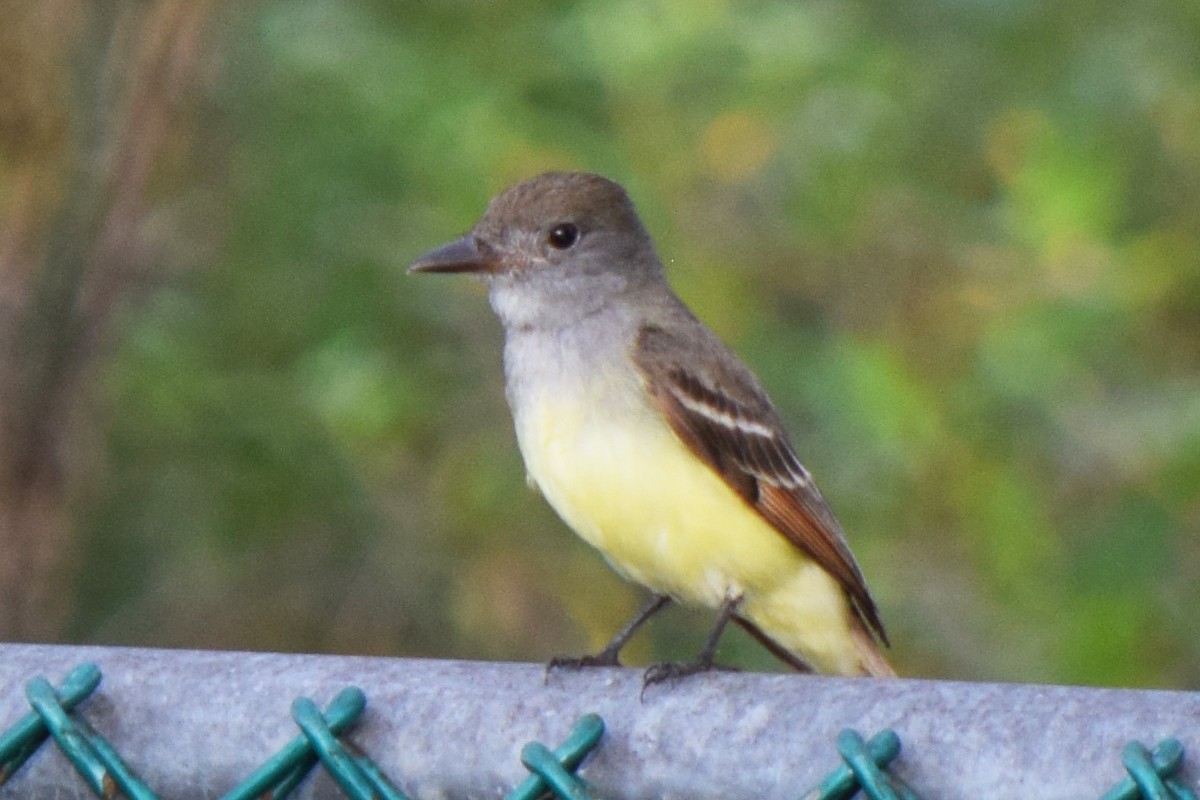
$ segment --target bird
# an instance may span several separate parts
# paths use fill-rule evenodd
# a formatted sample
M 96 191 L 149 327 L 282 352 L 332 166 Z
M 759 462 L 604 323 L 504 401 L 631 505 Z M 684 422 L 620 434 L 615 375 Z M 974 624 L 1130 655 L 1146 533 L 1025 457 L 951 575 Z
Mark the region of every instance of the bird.
M 620 575 L 650 590 L 650 599 L 598 654 L 553 660 L 550 667 L 620 665 L 619 652 L 643 623 L 672 602 L 717 610 L 716 624 L 694 661 L 651 665 L 643 686 L 711 669 L 721 635 L 730 619 L 797 670 L 834 675 L 888 677 L 896 674 L 881 650 L 889 641 L 880 614 L 838 521 L 795 452 L 780 417 L 758 378 L 678 297 L 668 283 L 662 261 L 627 192 L 616 181 L 587 172 L 547 172 L 498 193 L 470 232 L 414 260 L 409 273 L 466 273 L 481 279 L 504 330 L 505 391 L 527 476 L 568 527 L 596 549 Z

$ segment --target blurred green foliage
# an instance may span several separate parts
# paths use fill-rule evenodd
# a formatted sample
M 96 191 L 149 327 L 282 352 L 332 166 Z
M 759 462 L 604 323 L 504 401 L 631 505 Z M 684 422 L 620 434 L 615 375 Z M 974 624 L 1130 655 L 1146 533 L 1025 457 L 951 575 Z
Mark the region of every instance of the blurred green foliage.
M 296 0 L 227 7 L 215 15 L 218 67 L 193 135 L 193 165 L 155 187 L 154 225 L 167 257 L 151 291 L 125 307 L 102 365 L 94 401 L 102 453 L 73 512 L 86 544 L 70 638 L 115 643 L 539 660 L 600 646 L 641 600 L 526 490 L 501 392 L 500 333 L 478 287 L 466 281 L 405 278 L 409 260 L 469 227 L 500 188 L 550 167 L 599 171 L 626 184 L 648 223 L 678 291 L 762 376 L 791 426 L 797 448 L 840 516 L 880 602 L 902 673 L 940 677 L 1194 687 L 1200 683 L 1200 12 L 1188 2 L 811 2 L 408 2 Z M 631 661 L 692 655 L 711 616 L 675 609 L 630 647 Z M 732 633 L 721 657 L 748 668 L 774 668 L 754 642 Z

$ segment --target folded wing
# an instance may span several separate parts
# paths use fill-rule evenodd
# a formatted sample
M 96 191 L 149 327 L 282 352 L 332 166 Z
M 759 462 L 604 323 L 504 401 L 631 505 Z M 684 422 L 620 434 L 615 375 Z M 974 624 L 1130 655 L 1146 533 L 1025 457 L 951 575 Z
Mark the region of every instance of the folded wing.
M 671 334 L 653 323 L 643 327 L 635 344 L 634 358 L 645 379 L 647 389 L 677 435 L 783 536 L 815 561 L 842 585 L 862 623 L 886 644 L 888 639 L 874 602 L 838 522 L 793 451 L 778 416 L 756 378 L 703 325 L 691 318 L 684 334 Z M 721 349 L 720 358 L 709 357 L 708 349 Z

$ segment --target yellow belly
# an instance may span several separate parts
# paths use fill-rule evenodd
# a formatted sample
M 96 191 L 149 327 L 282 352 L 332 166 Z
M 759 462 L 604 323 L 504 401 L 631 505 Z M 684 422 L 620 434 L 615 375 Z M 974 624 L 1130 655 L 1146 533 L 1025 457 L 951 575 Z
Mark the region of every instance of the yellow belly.
M 850 674 L 860 671 L 859 658 L 849 633 L 850 608 L 837 582 L 772 527 L 685 446 L 650 405 L 613 407 L 600 403 L 567 403 L 545 395 L 518 417 L 518 437 L 528 471 L 559 515 L 584 539 L 597 548 L 620 573 L 658 593 L 668 594 L 682 602 L 718 607 L 728 598 L 742 596 L 741 612 L 779 643 L 824 672 Z

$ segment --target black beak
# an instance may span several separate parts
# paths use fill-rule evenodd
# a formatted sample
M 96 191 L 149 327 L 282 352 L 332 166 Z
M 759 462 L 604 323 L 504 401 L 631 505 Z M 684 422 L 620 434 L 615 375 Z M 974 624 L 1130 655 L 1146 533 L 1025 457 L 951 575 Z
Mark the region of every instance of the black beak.
M 500 262 L 493 257 L 482 252 L 478 246 L 473 235 L 468 233 L 460 238 L 443 245 L 419 257 L 408 269 L 408 273 L 467 273 L 484 274 L 496 272 L 500 269 Z

